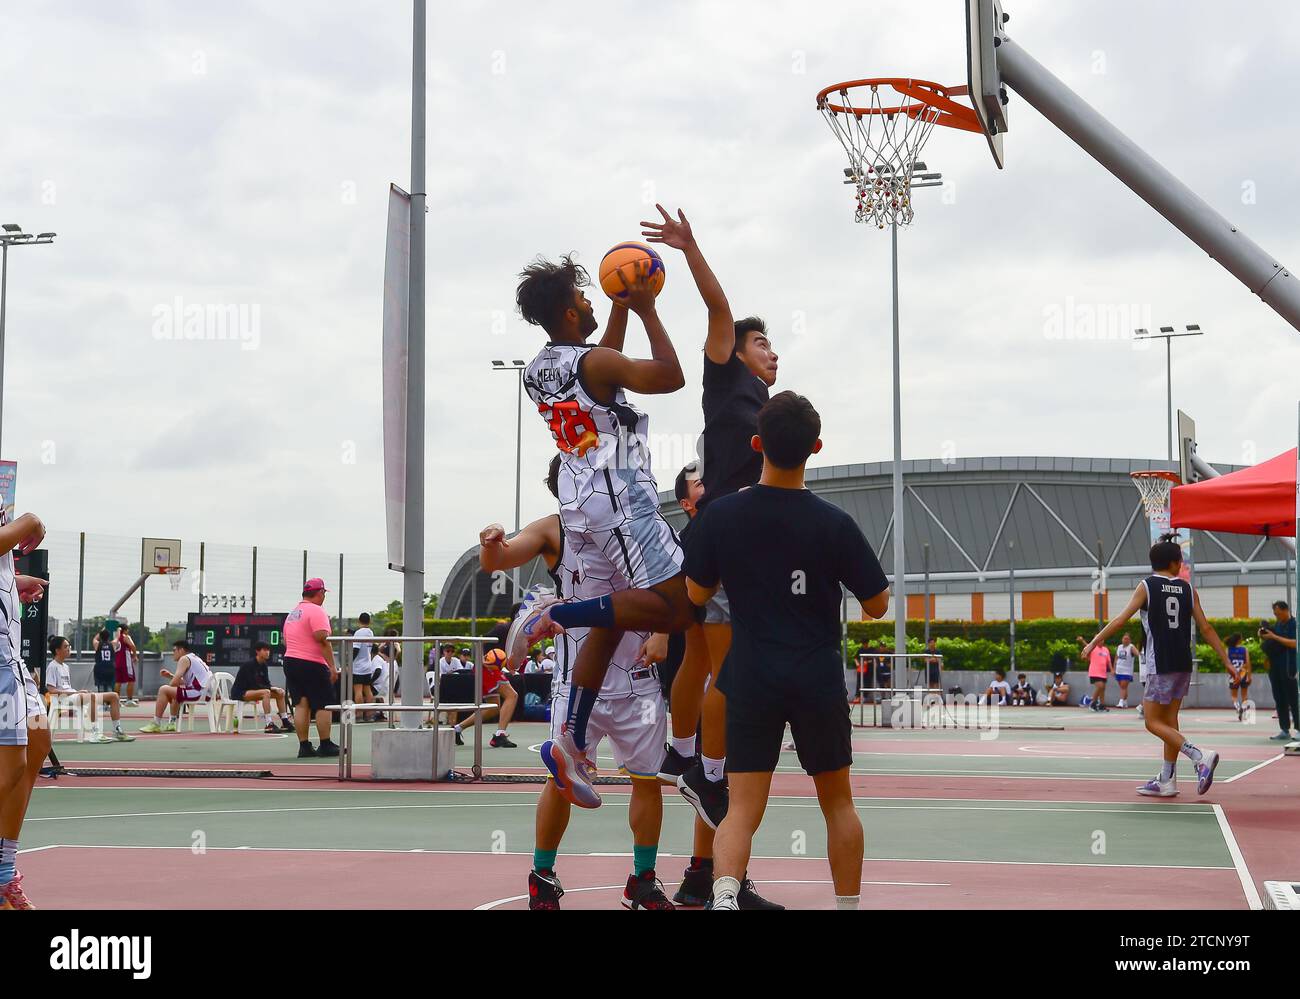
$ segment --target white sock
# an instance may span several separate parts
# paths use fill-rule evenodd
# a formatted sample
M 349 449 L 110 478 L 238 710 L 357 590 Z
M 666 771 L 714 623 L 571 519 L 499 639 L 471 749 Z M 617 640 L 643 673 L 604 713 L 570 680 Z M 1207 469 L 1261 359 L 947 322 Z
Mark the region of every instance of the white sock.
M 453 731 L 458 734 L 462 734 L 461 726 L 458 724 L 453 727 Z
M 701 756 L 702 765 L 707 779 L 711 782 L 719 782 L 724 779 L 725 771 L 725 757 L 717 759 L 710 758 L 706 756 Z
M 113 727 L 115 732 L 120 733 L 122 732 L 121 724 L 120 720 L 113 722 Z
M 738 880 L 732 877 L 726 876 L 714 879 L 713 889 L 715 900 L 721 895 L 725 895 L 736 896 L 740 889 L 740 884 Z
M 495 735 L 499 737 L 508 735 L 504 729 L 496 729 Z
M 671 737 L 671 744 L 673 749 L 680 755 L 687 759 L 693 759 L 696 749 L 696 736 L 692 735 L 686 738 Z
M 1185 741 L 1180 750 L 1181 753 L 1189 758 L 1192 762 L 1197 763 L 1201 762 L 1202 756 L 1202 752 L 1189 741 Z
M 836 895 L 836 909 L 842 911 L 854 911 L 858 909 L 860 902 L 860 896 L 846 896 Z

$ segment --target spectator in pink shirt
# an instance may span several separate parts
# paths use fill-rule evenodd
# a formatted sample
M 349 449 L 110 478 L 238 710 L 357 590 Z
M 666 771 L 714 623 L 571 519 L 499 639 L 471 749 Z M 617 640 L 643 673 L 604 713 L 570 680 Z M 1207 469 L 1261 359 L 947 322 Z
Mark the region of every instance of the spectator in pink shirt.
M 1084 698 L 1083 705 L 1095 711 L 1109 711 L 1105 706 L 1105 695 L 1108 678 L 1112 670 L 1112 657 L 1108 648 L 1102 644 L 1092 649 L 1088 657 L 1089 682 L 1094 686 L 1091 696 Z M 1087 644 L 1081 636 L 1076 639 L 1081 645 Z
M 330 621 L 322 606 L 327 592 L 322 578 L 311 578 L 304 583 L 301 602 L 286 618 L 283 630 L 286 649 L 283 666 L 296 733 L 300 741 L 298 757 L 338 757 L 340 748 L 330 739 L 332 715 L 327 708 L 334 696 L 334 684 L 338 681 L 339 673 L 329 641 Z M 313 747 L 309 739 L 311 716 L 313 712 L 320 741 L 318 747 Z

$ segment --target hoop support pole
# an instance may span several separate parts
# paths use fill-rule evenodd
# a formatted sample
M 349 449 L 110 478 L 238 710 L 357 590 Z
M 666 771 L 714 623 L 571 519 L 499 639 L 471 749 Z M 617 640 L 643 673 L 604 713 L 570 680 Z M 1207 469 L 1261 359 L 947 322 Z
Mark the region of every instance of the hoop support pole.
M 1231 223 L 1012 40 L 1004 37 L 996 53 L 1003 81 L 1096 160 L 1209 255 L 1300 332 L 1300 285 L 1293 273 Z

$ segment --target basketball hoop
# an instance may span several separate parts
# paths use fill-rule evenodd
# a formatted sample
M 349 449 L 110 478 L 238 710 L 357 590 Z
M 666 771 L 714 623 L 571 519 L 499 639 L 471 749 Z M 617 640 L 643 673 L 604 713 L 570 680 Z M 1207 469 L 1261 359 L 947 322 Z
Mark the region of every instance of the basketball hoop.
M 910 194 L 915 180 L 925 181 L 927 174 L 913 175 L 921 151 L 936 125 L 983 133 L 973 108 L 952 99 L 969 93 L 966 86 L 944 86 L 928 81 L 899 78 L 874 78 L 831 85 L 817 94 L 817 107 L 848 155 L 850 166 L 844 171 L 856 194 L 856 222 L 874 222 L 880 230 L 889 225 L 908 225 L 914 217 Z
M 1144 510 L 1148 520 L 1155 521 L 1162 518 L 1164 527 L 1168 527 L 1171 489 L 1176 485 L 1181 484 L 1181 480 L 1175 472 L 1152 470 L 1129 473 L 1131 478 L 1139 491 Z
M 170 567 L 160 568 L 159 573 L 167 576 L 172 592 L 179 592 L 184 571 L 184 567 L 178 566 Z

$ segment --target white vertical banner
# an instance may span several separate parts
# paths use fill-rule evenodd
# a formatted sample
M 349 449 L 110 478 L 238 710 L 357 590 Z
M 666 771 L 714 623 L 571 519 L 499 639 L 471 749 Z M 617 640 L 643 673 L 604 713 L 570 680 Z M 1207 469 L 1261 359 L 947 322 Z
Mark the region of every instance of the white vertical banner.
M 382 351 L 384 476 L 388 563 L 391 569 L 402 570 L 404 563 L 406 488 L 406 438 L 411 212 L 411 196 L 395 185 L 390 185 L 385 256 Z

